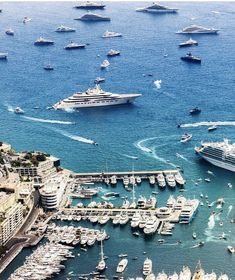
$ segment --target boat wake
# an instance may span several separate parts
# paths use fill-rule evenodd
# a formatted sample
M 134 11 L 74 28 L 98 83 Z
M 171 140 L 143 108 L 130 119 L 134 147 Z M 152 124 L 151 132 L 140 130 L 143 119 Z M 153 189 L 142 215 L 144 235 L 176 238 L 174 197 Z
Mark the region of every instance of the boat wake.
M 57 124 L 61 124 L 66 125 L 75 124 L 75 122 L 66 121 L 54 120 L 44 119 L 31 117 L 25 116 L 23 116 L 23 118 L 36 122 L 46 123 Z
M 92 140 L 76 135 L 74 135 L 64 131 L 56 129 L 53 130 L 55 131 L 66 137 L 75 141 L 82 142 L 88 144 L 92 144 L 93 146 L 95 142 Z
M 65 108 L 64 111 L 68 112 L 66 113 L 71 113 L 75 112 L 75 109 L 71 108 Z M 77 112 L 78 112 L 78 111 L 77 110 Z
M 227 218 L 231 212 L 233 208 L 233 206 L 231 205 L 228 207 Z
M 215 214 L 211 214 L 210 218 L 209 216 L 208 225 L 208 229 L 211 230 L 214 228 L 215 224 Z
M 197 127 L 204 126 L 214 126 L 212 125 L 219 126 L 235 126 L 235 121 L 205 121 L 203 122 L 192 123 L 184 124 L 180 124 L 180 127 L 183 128 Z
M 185 157 L 182 155 L 178 153 L 176 153 L 176 157 L 179 158 L 183 159 L 184 160 L 189 163 L 194 164 L 193 162 L 189 160 Z
M 5 106 L 6 106 L 8 111 L 10 112 L 14 112 L 14 108 L 10 105 L 9 104 L 5 104 Z
M 127 154 L 121 154 L 122 156 L 132 159 L 137 160 L 138 158 L 139 157 L 129 155 Z

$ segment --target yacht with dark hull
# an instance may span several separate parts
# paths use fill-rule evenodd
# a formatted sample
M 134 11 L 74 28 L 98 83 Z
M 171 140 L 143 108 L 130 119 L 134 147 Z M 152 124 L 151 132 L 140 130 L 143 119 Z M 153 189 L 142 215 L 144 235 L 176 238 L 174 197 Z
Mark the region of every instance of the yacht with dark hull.
M 222 142 L 211 142 L 201 143 L 201 146 L 195 148 L 195 152 L 201 157 L 205 160 L 212 164 L 216 166 L 230 171 L 235 172 L 235 144 L 230 144 L 228 140 L 226 139 Z
M 53 45 L 54 43 L 55 42 L 49 39 L 46 39 L 42 37 L 39 37 L 34 43 L 34 45 L 38 46 Z
M 75 18 L 75 20 L 86 21 L 91 22 L 104 21 L 108 21 L 112 20 L 108 17 L 93 13 L 87 13 L 85 14 L 79 18 Z
M 97 84 L 94 88 L 90 88 L 85 92 L 79 92 L 75 93 L 71 96 L 53 105 L 53 108 L 57 110 L 58 109 L 73 109 L 80 108 L 95 107 L 108 106 L 125 104 L 132 103 L 136 98 L 141 96 L 143 94 L 116 94 L 102 90 L 99 84 Z
M 201 64 L 201 58 L 194 56 L 193 56 L 191 52 L 190 52 L 185 55 L 186 56 L 181 57 L 181 60 L 191 63 L 194 63 Z

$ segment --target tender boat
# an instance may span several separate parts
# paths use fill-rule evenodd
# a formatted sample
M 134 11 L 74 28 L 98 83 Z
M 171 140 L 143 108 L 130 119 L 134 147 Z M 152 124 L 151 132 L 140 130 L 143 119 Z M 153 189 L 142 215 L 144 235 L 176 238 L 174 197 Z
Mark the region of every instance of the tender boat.
M 138 12 L 142 12 L 155 13 L 175 13 L 179 10 L 175 8 L 172 8 L 158 4 L 158 3 L 155 2 L 151 5 L 143 8 L 139 8 L 135 10 Z
M 194 240 L 195 239 L 197 238 L 196 232 L 193 232 L 192 236 Z
M 5 31 L 5 32 L 7 35 L 14 36 L 14 31 L 10 28 Z
M 219 30 L 217 29 L 212 28 L 208 28 L 196 25 L 193 25 L 186 27 L 181 30 L 180 30 L 175 33 L 180 34 L 217 34 Z
M 29 22 L 33 19 L 26 17 L 24 17 L 23 22 L 25 25 L 28 21 Z
M 189 141 L 190 139 L 191 141 L 192 135 L 193 134 L 184 133 L 186 134 L 183 134 L 180 141 L 181 143 L 185 143 Z
M 85 9 L 89 10 L 94 9 L 104 9 L 105 7 L 105 5 L 104 4 L 100 2 L 96 3 L 96 2 L 87 1 L 87 2 L 79 4 L 79 5 L 74 6 L 74 8 L 79 9 Z
M 101 64 L 100 66 L 102 70 L 103 69 L 107 68 L 110 64 L 108 60 L 104 60 Z
M 183 60 L 187 62 L 195 63 L 199 63 L 200 65 L 201 61 L 201 58 L 193 56 L 191 52 L 187 53 L 185 56 L 181 57 L 181 60 Z
M 194 107 L 196 108 L 191 109 L 189 113 L 191 115 L 196 115 L 201 113 L 201 109 L 197 108 L 199 107 Z
M 17 107 L 14 109 L 14 113 L 17 114 L 24 114 L 24 110 L 23 110 L 19 107 Z
M 39 37 L 34 43 L 34 45 L 40 46 L 47 45 L 53 45 L 54 43 L 55 42 L 49 39 L 46 39 L 42 37 Z
M 56 32 L 64 33 L 67 32 L 76 32 L 76 29 L 68 27 L 62 25 L 60 26 L 56 29 Z
M 198 42 L 197 41 L 192 39 L 191 37 L 190 39 L 186 41 L 179 44 L 179 47 L 186 47 L 191 46 L 198 45 Z
M 231 246 L 228 246 L 227 248 L 229 252 L 229 253 L 234 254 L 235 252 L 235 248 Z
M 8 56 L 8 53 L 0 53 L 0 59 L 2 60 L 6 60 Z
M 128 263 L 128 259 L 126 258 L 125 258 L 121 260 L 118 264 L 116 271 L 117 273 L 121 273 L 124 272 L 125 268 L 126 269 Z
M 88 21 L 108 21 L 112 20 L 108 17 L 97 14 L 91 13 L 86 13 L 88 14 L 84 14 L 82 17 L 78 18 L 75 18 L 75 20 Z
M 67 50 L 79 49 L 83 49 L 87 46 L 84 44 L 79 44 L 71 42 L 72 43 L 70 43 L 63 48 Z
M 105 81 L 105 78 L 99 77 L 98 76 L 95 80 L 95 83 L 98 84 Z
M 216 125 L 212 125 L 214 126 L 210 126 L 208 129 L 208 133 L 209 132 L 213 131 L 217 129 L 217 126 Z
M 115 32 L 111 31 L 106 30 L 108 31 L 104 32 L 104 35 L 103 33 L 102 38 L 109 38 L 118 37 L 122 37 L 122 34 L 120 33 Z
M 116 56 L 120 55 L 120 51 L 115 50 L 111 49 L 110 50 L 107 55 L 109 57 Z

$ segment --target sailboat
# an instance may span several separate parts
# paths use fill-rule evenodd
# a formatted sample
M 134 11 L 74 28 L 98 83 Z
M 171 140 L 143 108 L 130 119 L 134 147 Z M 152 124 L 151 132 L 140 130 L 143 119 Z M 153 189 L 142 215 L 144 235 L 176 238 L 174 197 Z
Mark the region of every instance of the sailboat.
M 104 259 L 103 246 L 102 239 L 101 242 L 101 252 L 100 254 L 101 258 L 96 268 L 99 272 L 101 272 L 105 270 L 106 268 L 106 264 Z
M 49 59 L 49 63 L 48 64 L 44 66 L 44 69 L 49 71 L 54 70 L 54 68 L 51 64 Z

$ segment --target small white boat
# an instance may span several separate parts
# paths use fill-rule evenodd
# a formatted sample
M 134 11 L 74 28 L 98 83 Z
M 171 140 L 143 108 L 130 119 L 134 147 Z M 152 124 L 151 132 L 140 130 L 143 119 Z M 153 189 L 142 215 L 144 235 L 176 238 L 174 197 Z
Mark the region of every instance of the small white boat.
M 212 179 L 208 178 L 203 179 L 206 181 L 204 182 L 208 182 L 208 183 L 212 181 L 210 180 Z
M 180 141 L 181 143 L 185 143 L 189 141 L 192 137 L 192 134 L 184 133 L 186 134 L 183 134 Z
M 7 35 L 14 36 L 14 31 L 10 28 L 5 31 L 5 32 Z
M 235 248 L 231 246 L 228 246 L 227 248 L 229 252 L 229 253 L 234 254 L 235 252 Z
M 26 17 L 24 17 L 23 22 L 25 25 L 28 21 L 29 22 L 33 19 Z
M 186 47 L 191 46 L 198 45 L 198 42 L 197 41 L 192 39 L 191 37 L 190 39 L 184 42 L 179 44 L 179 47 Z
M 192 236 L 194 240 L 195 239 L 197 238 L 196 232 L 193 232 Z
M 128 259 L 126 258 L 125 258 L 121 260 L 118 264 L 116 271 L 118 273 L 122 273 L 126 268 L 128 263 Z
M 0 59 L 7 59 L 8 55 L 8 53 L 0 53 Z
M 122 34 L 120 33 L 115 32 L 111 31 L 106 31 L 102 36 L 102 38 L 109 38 L 118 37 L 122 37 Z
M 217 129 L 217 126 L 216 125 L 212 125 L 214 126 L 210 126 L 208 129 L 208 133 L 209 132 L 213 131 Z
M 108 60 L 104 60 L 101 64 L 100 66 L 102 70 L 103 69 L 107 68 L 110 64 Z
M 67 27 L 62 25 L 60 26 L 56 29 L 56 32 L 62 32 L 60 33 L 67 32 L 75 32 L 77 31 L 73 28 Z
M 72 43 L 70 43 L 64 47 L 64 49 L 69 50 L 79 49 L 83 49 L 87 46 L 84 44 L 79 44 L 71 42 Z
M 107 55 L 109 57 L 117 56 L 120 55 L 120 51 L 115 50 L 111 49 L 110 50 Z
M 14 109 L 14 113 L 17 114 L 24 114 L 24 110 L 23 110 L 19 107 L 17 107 Z

